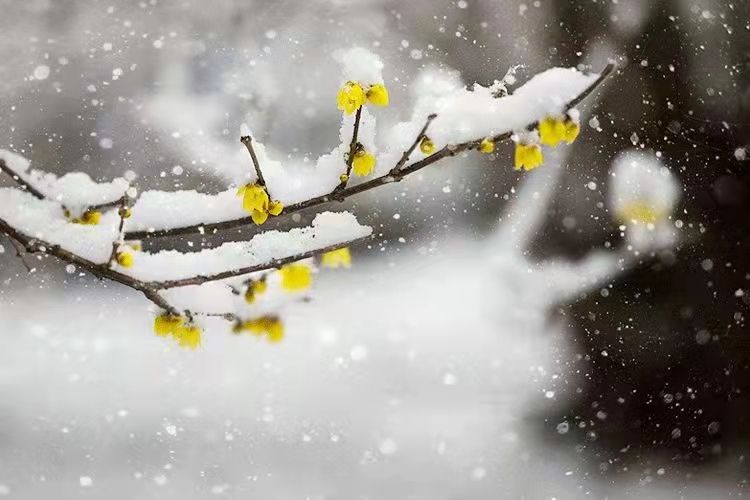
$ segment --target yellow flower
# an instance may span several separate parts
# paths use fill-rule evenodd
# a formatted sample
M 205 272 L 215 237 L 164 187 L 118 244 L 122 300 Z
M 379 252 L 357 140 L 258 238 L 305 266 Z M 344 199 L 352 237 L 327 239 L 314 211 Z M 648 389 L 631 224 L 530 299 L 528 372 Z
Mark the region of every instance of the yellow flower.
M 133 266 L 134 262 L 134 255 L 129 252 L 118 252 L 116 255 L 116 260 L 119 265 L 125 268 L 129 268 Z
M 560 119 L 552 117 L 547 117 L 540 122 L 538 127 L 540 136 L 540 142 L 545 145 L 552 147 L 556 146 L 562 141 L 566 139 L 566 124 Z
M 495 143 L 492 139 L 488 138 L 486 138 L 481 141 L 479 148 L 480 152 L 487 154 L 492 153 L 495 149 Z
M 299 263 L 293 263 L 281 267 L 280 271 L 281 275 L 281 287 L 288 291 L 299 291 L 309 288 L 312 282 L 312 271 L 308 265 Z
M 180 347 L 185 347 L 193 350 L 200 346 L 201 342 L 202 332 L 201 328 L 193 324 L 190 325 L 182 326 L 176 328 L 173 333 L 173 336 Z
M 194 349 L 200 345 L 202 332 L 201 328 L 194 324 L 186 324 L 184 316 L 174 315 L 165 313 L 156 317 L 154 323 L 154 331 L 157 336 L 163 337 L 172 336 L 178 343 L 182 347 Z
M 321 264 L 325 267 L 334 268 L 343 267 L 347 268 L 351 267 L 351 254 L 348 247 L 344 247 L 342 248 L 323 253 L 321 257 Z
M 118 212 L 119 216 L 124 219 L 128 219 L 132 216 L 132 212 L 130 208 L 126 207 L 121 207 Z
M 359 83 L 348 81 L 344 85 L 339 91 L 337 97 L 337 103 L 338 109 L 343 111 L 347 114 L 352 114 L 366 102 L 366 95 L 364 90 Z
M 564 139 L 568 144 L 572 144 L 578 136 L 580 132 L 580 124 L 570 119 L 565 122 L 565 135 Z
M 620 220 L 624 222 L 637 222 L 647 224 L 656 222 L 664 216 L 662 211 L 642 200 L 635 200 L 622 207 L 617 215 Z
M 245 293 L 245 299 L 248 304 L 252 304 L 255 300 L 257 296 L 263 294 L 267 289 L 267 283 L 264 277 L 262 279 L 255 281 L 251 281 Z
M 354 174 L 358 176 L 368 176 L 375 168 L 376 164 L 376 160 L 375 156 L 367 152 L 363 149 L 358 149 L 355 153 L 352 165 Z
M 281 214 L 284 208 L 283 203 L 277 200 L 270 201 L 267 189 L 263 186 L 258 184 L 248 184 L 237 189 L 237 195 L 242 197 L 243 201 L 243 207 L 251 216 L 254 223 L 261 226 L 268 218 L 269 214 L 276 216 Z
M 435 150 L 435 146 L 433 142 L 429 137 L 426 136 L 421 139 L 419 147 L 422 153 L 426 155 L 431 155 Z
M 517 143 L 515 151 L 515 169 L 518 170 L 520 169 L 531 170 L 537 167 L 543 163 L 543 157 L 541 149 L 538 144 L 527 144 Z
M 382 84 L 373 84 L 368 90 L 366 94 L 368 101 L 374 105 L 379 106 L 387 106 L 389 103 L 389 96 L 387 88 Z
M 101 219 L 101 212 L 94 210 L 88 210 L 79 218 L 74 218 L 70 220 L 74 223 L 85 225 L 98 225 Z M 66 210 L 65 215 L 69 217 L 70 216 L 70 212 Z
M 157 336 L 166 336 L 171 334 L 184 325 L 184 319 L 182 316 L 172 315 L 165 313 L 156 317 L 154 321 L 154 331 Z
M 267 212 L 269 203 L 269 197 L 265 187 L 258 184 L 249 184 L 238 189 L 238 195 L 242 196 L 243 200 L 243 208 L 248 212 L 258 211 Z
M 262 317 L 246 321 L 236 324 L 233 330 L 237 333 L 244 331 L 257 336 L 266 335 L 269 342 L 278 342 L 282 340 L 284 335 L 284 328 L 283 324 L 277 316 L 263 316 Z

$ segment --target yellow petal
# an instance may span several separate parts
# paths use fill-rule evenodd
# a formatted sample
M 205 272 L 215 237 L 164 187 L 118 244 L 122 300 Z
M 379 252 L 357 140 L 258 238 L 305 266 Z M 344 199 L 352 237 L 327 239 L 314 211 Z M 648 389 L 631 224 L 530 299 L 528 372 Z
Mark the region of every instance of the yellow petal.
M 321 257 L 321 264 L 325 267 L 334 268 L 343 267 L 347 268 L 351 267 L 351 254 L 348 247 L 342 248 L 323 253 Z
M 180 326 L 172 333 L 177 341 L 179 346 L 191 349 L 195 349 L 200 346 L 201 343 L 202 329 L 196 325 Z
M 382 84 L 373 84 L 369 89 L 366 95 L 369 102 L 375 105 L 380 106 L 387 106 L 389 103 L 389 96 L 387 88 Z
M 249 214 L 256 210 L 261 211 L 268 211 L 269 197 L 265 187 L 256 184 L 246 186 L 243 192 L 243 207 Z
M 547 117 L 539 123 L 540 142 L 545 145 L 552 147 L 556 146 L 565 139 L 566 129 L 564 122 L 559 119 L 551 117 Z
M 165 313 L 156 317 L 154 321 L 154 331 L 157 336 L 165 336 L 174 332 L 178 328 L 182 326 L 184 322 L 184 318 L 181 316 L 170 315 Z
M 481 141 L 479 148 L 480 152 L 487 154 L 492 153 L 495 149 L 495 144 L 493 140 L 489 138 L 486 138 Z
M 580 132 L 580 125 L 572 120 L 570 120 L 565 123 L 565 133 L 564 140 L 569 144 L 573 143 L 578 136 Z
M 363 150 L 359 150 L 355 155 L 352 165 L 354 174 L 358 176 L 368 176 L 375 168 L 376 164 L 376 160 L 375 156 Z
M 268 206 L 268 211 L 271 215 L 276 216 L 280 215 L 283 211 L 284 207 L 283 203 L 277 200 L 273 200 L 275 201 L 270 202 Z
M 352 114 L 366 102 L 366 95 L 361 85 L 355 82 L 348 81 L 339 91 L 337 97 L 337 105 L 338 109 L 343 111 L 347 114 Z
M 257 294 L 261 294 L 266 292 L 268 286 L 266 281 L 264 277 L 263 279 L 255 281 L 251 283 L 250 287 L 256 295 Z
M 133 266 L 134 262 L 134 255 L 129 252 L 118 252 L 116 255 L 116 260 L 119 265 L 125 268 L 129 268 Z
M 87 210 L 80 219 L 73 219 L 73 222 L 86 225 L 98 225 L 100 221 L 101 217 L 101 212 L 94 210 Z
M 543 163 L 543 157 L 541 149 L 538 144 L 523 144 L 519 143 L 516 144 L 514 165 L 516 170 L 522 169 L 531 170 L 537 167 Z
M 281 267 L 280 271 L 281 275 L 281 287 L 288 291 L 297 291 L 304 290 L 310 287 L 312 282 L 312 272 L 309 266 L 305 264 L 293 263 Z
M 269 342 L 274 343 L 280 342 L 284 336 L 284 327 L 282 322 L 279 319 L 275 318 L 270 321 L 267 327 L 267 338 Z
M 253 210 L 251 214 L 251 217 L 253 221 L 256 225 L 262 225 L 268 218 L 268 212 L 257 210 Z
M 425 136 L 422 139 L 419 146 L 422 153 L 426 155 L 429 155 L 433 153 L 435 149 L 435 146 L 431 139 Z
M 663 211 L 658 209 L 652 205 L 640 200 L 636 200 L 627 204 L 621 208 L 617 215 L 620 220 L 627 223 L 632 222 L 647 224 L 656 222 L 664 216 Z

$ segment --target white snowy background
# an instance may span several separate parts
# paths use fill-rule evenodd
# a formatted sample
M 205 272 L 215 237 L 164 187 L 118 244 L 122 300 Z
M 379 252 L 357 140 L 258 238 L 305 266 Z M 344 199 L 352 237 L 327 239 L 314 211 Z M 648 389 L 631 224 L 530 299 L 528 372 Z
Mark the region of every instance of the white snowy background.
M 0 496 L 11 498 L 420 498 L 716 498 L 736 494 L 734 463 L 721 462 L 698 470 L 673 464 L 666 453 L 613 473 L 590 457 L 588 446 L 565 433 L 572 423 L 548 420 L 587 380 L 575 369 L 578 352 L 559 306 L 583 293 L 598 293 L 618 274 L 617 251 L 599 245 L 575 265 L 563 260 L 538 262 L 526 251 L 561 181 L 575 185 L 561 195 L 595 192 L 604 204 L 610 179 L 589 176 L 590 158 L 551 160 L 548 171 L 527 178 L 511 172 L 509 147 L 491 159 L 459 158 L 345 205 L 381 237 L 356 249 L 353 269 L 317 273 L 311 301 L 285 311 L 287 338 L 278 346 L 231 334 L 220 321 L 208 325 L 201 350 L 186 351 L 151 334 L 152 309 L 139 293 L 64 271 L 64 266 L 45 261 L 29 276 L 5 238 L 0 263 Z M 338 142 L 338 115 L 334 102 L 339 76 L 333 51 L 361 43 L 383 56 L 393 104 L 383 122 L 386 128 L 409 118 L 415 79 L 431 73 L 449 82 L 459 66 L 464 80 L 501 78 L 512 64 L 525 64 L 520 81 L 552 65 L 545 35 L 551 16 L 545 2 L 479 1 L 438 2 L 342 1 L 213 2 L 145 1 L 125 5 L 95 1 L 0 0 L 0 148 L 18 151 L 59 174 L 80 169 L 103 181 L 131 172 L 140 185 L 166 190 L 198 187 L 217 193 L 224 189 L 222 160 L 228 146 L 243 154 L 234 134 L 248 121 L 277 157 L 316 158 Z M 622 1 L 608 5 L 623 37 L 637 33 L 650 11 L 646 2 Z M 580 62 L 598 69 L 618 53 L 604 40 L 593 40 Z M 700 23 L 719 7 L 711 1 L 680 5 L 680 13 Z M 582 139 L 595 141 L 599 122 L 584 114 Z M 670 248 L 675 242 L 667 232 L 664 241 L 638 240 L 646 248 Z M 516 201 L 502 213 L 476 193 L 492 200 Z M 722 28 L 714 26 L 691 36 L 725 36 Z M 585 214 L 595 210 L 596 202 L 587 198 L 576 206 Z M 578 228 L 591 228 L 589 217 L 577 217 Z

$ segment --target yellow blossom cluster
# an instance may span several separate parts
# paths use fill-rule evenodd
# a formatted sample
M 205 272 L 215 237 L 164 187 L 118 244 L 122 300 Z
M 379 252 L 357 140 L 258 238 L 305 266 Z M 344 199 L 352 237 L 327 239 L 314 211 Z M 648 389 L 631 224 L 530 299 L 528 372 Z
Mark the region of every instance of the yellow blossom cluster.
M 172 337 L 181 347 L 185 347 L 191 349 L 196 349 L 201 343 L 201 338 L 202 332 L 201 328 L 191 322 L 189 322 L 182 316 L 165 313 L 156 317 L 154 321 L 154 331 L 157 336 L 164 337 Z
M 255 302 L 258 296 L 266 292 L 268 287 L 267 282 L 265 276 L 260 279 L 250 281 L 246 290 L 244 296 L 246 303 L 251 304 Z
M 341 88 L 337 95 L 337 103 L 338 109 L 349 115 L 353 113 L 368 102 L 377 106 L 387 106 L 389 103 L 389 96 L 387 88 L 382 84 L 375 84 L 367 86 L 353 81 L 347 81 Z
M 309 288 L 312 283 L 312 269 L 307 265 L 303 263 L 293 263 L 282 266 L 279 271 L 281 278 L 281 285 L 284 290 L 292 292 L 301 291 Z
M 531 138 L 519 139 L 516 144 L 515 159 L 514 164 L 516 169 L 532 170 L 542 164 L 544 160 L 540 144 L 550 147 L 555 147 L 564 141 L 568 144 L 573 143 L 580 133 L 580 126 L 577 120 L 569 113 L 565 117 L 553 116 L 549 116 L 540 121 L 537 129 L 538 135 L 538 141 L 535 133 Z
M 284 209 L 283 205 L 280 201 L 276 200 L 271 201 L 267 190 L 264 186 L 257 184 L 248 184 L 240 187 L 237 191 L 237 196 L 242 197 L 244 210 L 250 214 L 253 221 L 256 225 L 261 225 L 268 219 L 269 215 L 276 216 L 280 215 Z
M 352 162 L 352 169 L 355 175 L 360 176 L 366 176 L 373 172 L 377 162 L 375 156 L 367 151 L 362 147 L 358 147 L 355 152 Z

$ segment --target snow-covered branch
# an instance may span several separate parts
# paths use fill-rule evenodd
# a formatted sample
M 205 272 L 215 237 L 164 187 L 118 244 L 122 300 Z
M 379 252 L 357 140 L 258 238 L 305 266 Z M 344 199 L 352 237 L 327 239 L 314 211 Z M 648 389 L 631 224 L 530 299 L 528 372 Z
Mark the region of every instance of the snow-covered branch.
M 180 344 L 193 347 L 200 343 L 200 328 L 194 316 L 211 315 L 233 320 L 235 332 L 248 331 L 277 341 L 284 332 L 278 315 L 285 302 L 284 292 L 300 292 L 309 286 L 314 268 L 311 259 L 320 255 L 322 265 L 349 266 L 348 246 L 368 238 L 373 231 L 348 213 L 319 212 L 310 226 L 283 231 L 259 231 L 249 241 L 229 242 L 216 248 L 187 253 L 170 250 L 153 253 L 141 251 L 139 239 L 186 234 L 202 235 L 224 229 L 264 224 L 269 217 L 282 217 L 393 183 L 442 160 L 472 150 L 490 154 L 498 143 L 512 138 L 516 144 L 515 169 L 532 170 L 543 162 L 542 146 L 553 147 L 562 142 L 573 142 L 580 131 L 578 114 L 574 107 L 590 94 L 615 70 L 611 64 L 598 75 L 586 75 L 575 69 L 555 68 L 541 73 L 508 96 L 492 87 L 452 88 L 416 100 L 411 120 L 395 125 L 385 147 L 378 149 L 375 118 L 369 106 L 385 107 L 390 103 L 379 57 L 357 47 L 340 55 L 343 82 L 336 101 L 342 111 L 341 142 L 331 153 L 319 157 L 313 169 L 286 169 L 273 159 L 245 125 L 239 137 L 251 159 L 252 169 L 245 165 L 228 189 L 215 195 L 190 191 L 167 192 L 148 190 L 138 195 L 125 179 L 97 183 L 84 173 L 74 172 L 60 177 L 30 168 L 30 163 L 19 155 L 0 149 L 0 168 L 14 179 L 18 187 L 0 188 L 0 230 L 30 252 L 51 255 L 103 279 L 115 281 L 140 292 L 162 311 L 155 319 L 156 334 L 174 337 Z

